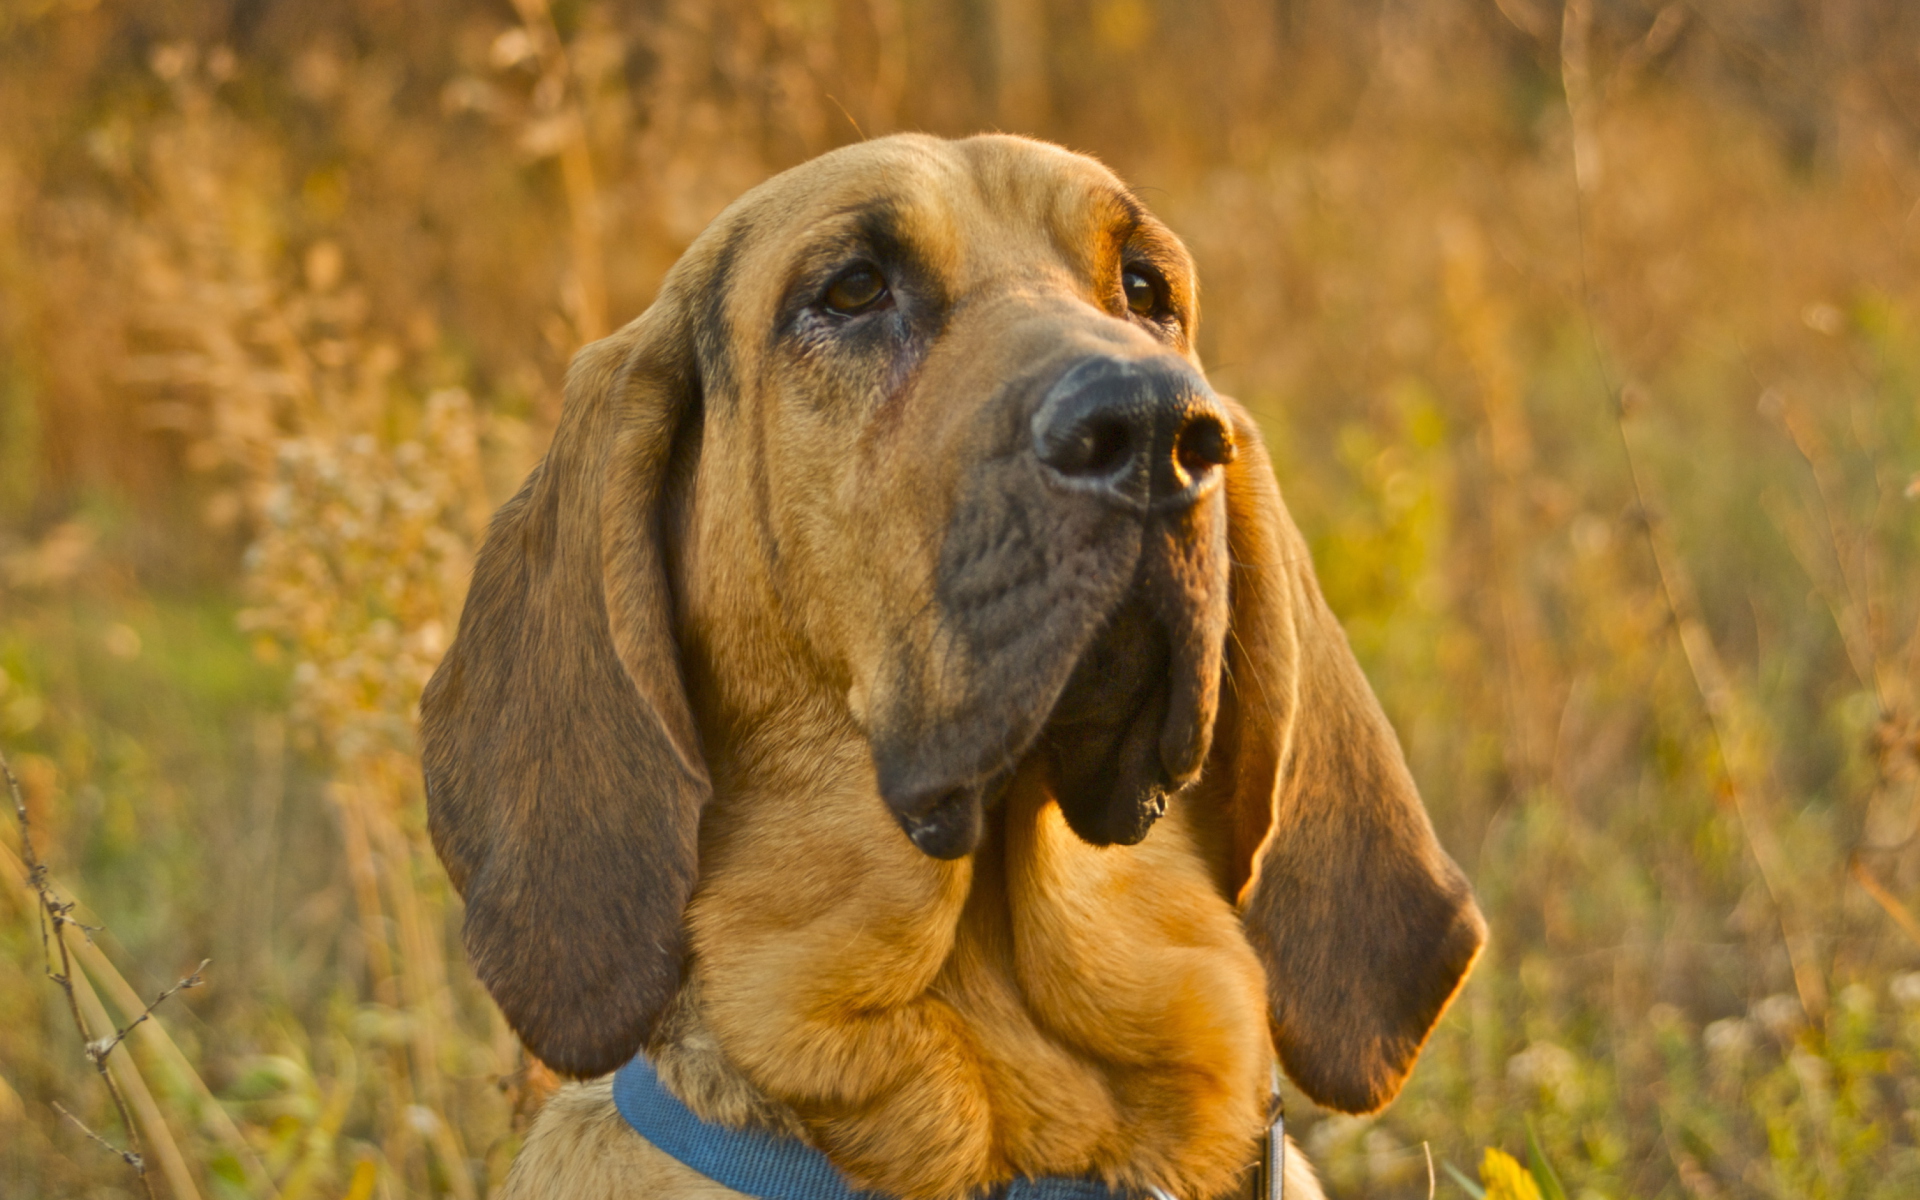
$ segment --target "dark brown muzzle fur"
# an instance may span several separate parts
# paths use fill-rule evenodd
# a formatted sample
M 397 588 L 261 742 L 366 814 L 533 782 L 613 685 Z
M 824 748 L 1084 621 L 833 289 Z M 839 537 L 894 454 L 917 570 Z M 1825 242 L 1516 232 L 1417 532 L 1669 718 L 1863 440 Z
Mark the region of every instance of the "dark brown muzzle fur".
M 923 683 L 903 681 L 904 707 L 876 721 L 874 751 L 880 791 L 917 847 L 941 859 L 969 853 L 977 843 L 983 813 L 1037 743 L 1051 764 L 1063 809 L 1075 831 L 1094 844 L 1137 844 L 1173 794 L 1198 776 L 1211 737 L 1228 611 L 1223 469 L 1234 453 L 1224 410 L 1203 377 L 1182 358 L 1094 313 L 1035 314 L 1012 337 L 1043 352 L 977 413 L 976 454 L 943 536 L 936 586 L 937 614 L 952 640 L 954 658 L 930 664 L 944 673 Z M 970 685 L 939 727 L 929 728 L 922 691 L 953 687 L 958 661 Z

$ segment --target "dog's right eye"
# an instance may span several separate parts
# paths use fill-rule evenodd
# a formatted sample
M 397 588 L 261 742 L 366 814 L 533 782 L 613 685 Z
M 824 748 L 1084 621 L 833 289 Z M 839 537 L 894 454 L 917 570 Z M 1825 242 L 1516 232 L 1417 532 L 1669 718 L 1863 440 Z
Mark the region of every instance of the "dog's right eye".
M 828 312 L 843 316 L 857 315 L 877 307 L 887 299 L 889 294 L 885 278 L 877 268 L 863 263 L 846 271 L 829 284 L 823 296 L 823 303 Z

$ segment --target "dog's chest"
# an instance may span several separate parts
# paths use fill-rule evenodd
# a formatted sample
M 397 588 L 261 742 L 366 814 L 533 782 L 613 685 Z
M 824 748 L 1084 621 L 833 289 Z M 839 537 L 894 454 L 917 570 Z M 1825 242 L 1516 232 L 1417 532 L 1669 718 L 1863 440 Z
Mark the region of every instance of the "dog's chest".
M 1228 1155 L 1261 1123 L 1270 1060 L 1263 976 L 1229 906 L 1220 898 L 1176 811 L 1139 847 L 1090 847 L 1070 833 L 1056 808 L 1015 798 L 1008 807 L 1003 855 L 997 869 L 978 867 L 952 956 L 933 988 L 961 1013 L 980 1043 L 1008 1156 L 1018 1164 L 1085 1156 L 1102 1165 L 1131 1158 L 1174 1159 L 1200 1154 Z
M 739 929 L 695 921 L 705 1022 L 727 1057 L 756 1088 L 792 1110 L 841 1165 L 870 1183 L 900 1194 L 942 1195 L 935 1178 L 977 1187 L 1011 1175 L 1114 1174 L 1196 1196 L 1219 1194 L 1249 1154 L 1263 1118 L 1270 1060 L 1262 973 L 1229 905 L 1220 896 L 1177 806 L 1138 847 L 1096 849 L 1077 838 L 1038 786 L 1016 786 L 995 818 L 996 830 L 973 860 L 903 889 L 885 890 L 886 871 L 850 869 L 780 888 L 756 888 L 755 903 L 786 904 L 781 934 L 744 940 Z M 747 897 L 729 888 L 724 911 L 737 915 Z

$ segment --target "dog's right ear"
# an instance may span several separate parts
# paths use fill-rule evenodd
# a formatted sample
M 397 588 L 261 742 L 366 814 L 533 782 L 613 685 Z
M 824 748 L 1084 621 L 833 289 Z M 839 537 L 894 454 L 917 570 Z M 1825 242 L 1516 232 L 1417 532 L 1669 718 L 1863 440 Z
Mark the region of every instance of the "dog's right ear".
M 423 695 L 421 733 L 430 827 L 436 849 L 466 902 L 465 943 L 474 969 L 530 1052 L 560 1073 L 582 1077 L 610 1072 L 636 1053 L 677 989 L 683 952 L 680 918 L 696 877 L 698 820 L 711 789 L 682 679 L 663 544 L 662 506 L 679 432 L 696 410 L 693 360 L 674 307 L 662 301 L 621 331 L 580 351 L 569 368 L 563 417 L 546 458 L 493 520 L 480 553 L 456 640 Z

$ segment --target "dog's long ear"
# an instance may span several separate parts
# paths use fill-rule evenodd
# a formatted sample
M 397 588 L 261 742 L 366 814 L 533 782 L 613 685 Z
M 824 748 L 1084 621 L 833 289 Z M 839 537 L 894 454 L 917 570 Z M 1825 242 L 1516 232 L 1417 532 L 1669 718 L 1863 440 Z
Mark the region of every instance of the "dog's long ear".
M 1238 897 L 1246 930 L 1265 967 L 1276 1050 L 1289 1075 L 1315 1102 L 1346 1112 L 1375 1111 L 1396 1096 L 1428 1034 L 1460 985 L 1484 942 L 1485 928 L 1466 879 L 1438 844 L 1392 731 L 1319 588 L 1304 540 L 1287 513 L 1256 426 L 1243 409 L 1232 404 L 1238 454 L 1228 473 L 1229 539 L 1234 562 L 1227 679 L 1209 773 L 1220 772 L 1230 818 L 1226 883 Z
M 473 967 L 531 1053 L 561 1073 L 583 1077 L 612 1071 L 637 1050 L 677 988 L 682 957 L 681 917 L 696 873 L 698 820 L 711 789 L 682 680 L 663 545 L 662 506 L 678 432 L 693 416 L 693 368 L 673 310 L 663 301 L 625 329 L 580 351 L 569 371 L 563 416 L 547 456 L 494 519 L 480 553 L 456 640 L 422 697 L 422 744 L 431 831 L 436 848 L 466 903 L 465 942 Z

